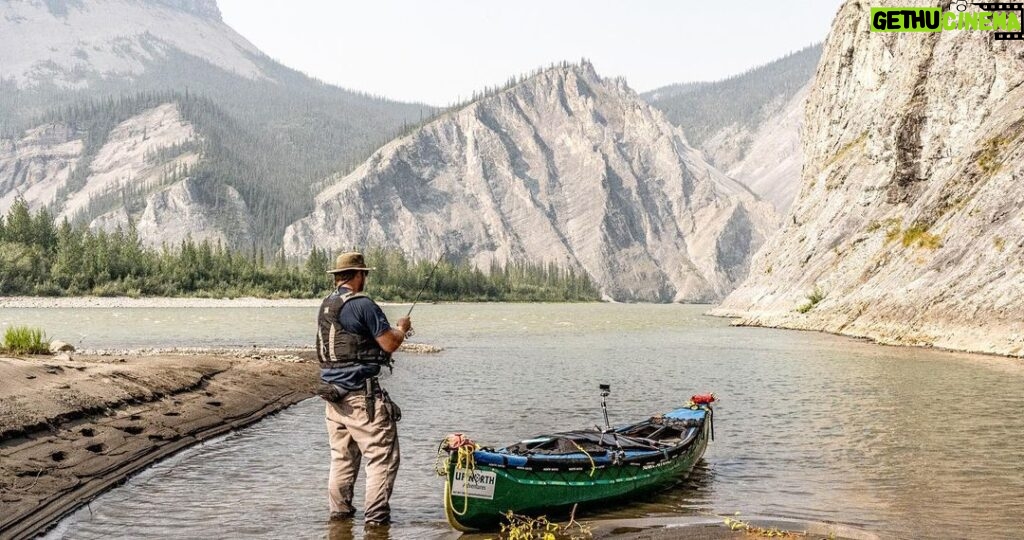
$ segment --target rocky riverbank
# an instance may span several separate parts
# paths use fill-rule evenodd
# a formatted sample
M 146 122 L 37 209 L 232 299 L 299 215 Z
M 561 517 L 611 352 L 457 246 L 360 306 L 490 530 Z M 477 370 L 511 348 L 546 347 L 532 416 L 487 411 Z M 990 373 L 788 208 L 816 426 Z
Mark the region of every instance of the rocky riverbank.
M 922 347 L 961 352 L 1024 358 L 1024 327 L 1019 320 L 983 320 L 971 321 L 966 315 L 953 321 L 939 317 L 923 317 L 912 327 L 899 320 L 852 320 L 847 316 L 848 310 L 837 313 L 812 314 L 778 311 L 753 312 L 719 307 L 710 311 L 709 315 L 734 319 L 732 325 L 815 331 L 865 339 L 884 345 Z
M 0 358 L 0 538 L 29 538 L 56 522 L 61 517 L 154 462 L 191 445 L 251 423 L 311 396 L 317 369 L 311 361 L 312 351 L 297 351 L 293 354 L 273 354 L 260 357 L 210 354 L 129 356 L 123 355 L 96 356 Z

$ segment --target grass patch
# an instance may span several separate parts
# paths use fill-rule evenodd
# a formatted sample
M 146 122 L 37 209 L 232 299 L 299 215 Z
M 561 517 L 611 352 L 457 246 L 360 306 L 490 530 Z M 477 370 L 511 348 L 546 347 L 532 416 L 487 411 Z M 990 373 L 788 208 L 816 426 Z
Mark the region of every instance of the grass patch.
M 1002 167 L 1002 151 L 1009 141 L 1006 137 L 996 136 L 986 141 L 978 155 L 976 162 L 979 168 L 985 175 L 990 176 L 999 171 Z
M 869 133 L 865 131 L 852 141 L 842 147 L 831 157 L 825 162 L 824 167 L 827 168 L 836 162 L 841 160 L 855 148 L 862 145 L 866 142 Z
M 881 230 L 885 230 L 885 240 L 887 244 L 898 238 L 902 232 L 902 220 L 899 218 L 888 218 L 884 220 L 873 220 L 869 221 L 865 229 L 866 233 L 873 233 Z
M 919 222 L 914 224 L 905 231 L 903 231 L 901 240 L 903 247 L 909 247 L 913 246 L 933 250 L 942 246 L 941 239 L 938 235 L 928 232 L 928 225 Z
M 807 313 L 823 300 L 827 295 L 823 292 L 817 284 L 813 290 L 806 298 L 807 302 L 796 308 L 796 312 L 803 314 Z
M 896 222 L 891 224 L 886 227 L 886 244 L 891 242 L 900 237 L 902 231 L 901 222 Z
M 44 354 L 49 352 L 49 341 L 41 329 L 17 326 L 19 327 L 10 327 L 6 329 L 4 337 L 4 347 L 6 350 L 16 354 Z
M 880 229 L 885 228 L 885 243 L 888 244 L 899 239 L 904 248 L 915 247 L 933 250 L 942 246 L 941 236 L 929 232 L 929 225 L 923 222 L 916 222 L 904 231 L 900 218 L 891 218 L 880 222 L 872 220 L 867 227 L 867 232 L 874 232 Z

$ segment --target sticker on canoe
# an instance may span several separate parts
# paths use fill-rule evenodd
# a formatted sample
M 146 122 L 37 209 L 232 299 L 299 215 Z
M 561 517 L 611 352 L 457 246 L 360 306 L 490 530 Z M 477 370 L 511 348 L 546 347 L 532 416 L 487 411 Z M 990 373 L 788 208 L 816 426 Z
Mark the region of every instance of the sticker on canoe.
M 451 491 L 453 495 L 466 496 L 474 498 L 493 500 L 494 492 L 496 481 L 496 473 L 492 472 L 488 472 L 470 471 L 468 478 L 466 469 L 455 469 Z

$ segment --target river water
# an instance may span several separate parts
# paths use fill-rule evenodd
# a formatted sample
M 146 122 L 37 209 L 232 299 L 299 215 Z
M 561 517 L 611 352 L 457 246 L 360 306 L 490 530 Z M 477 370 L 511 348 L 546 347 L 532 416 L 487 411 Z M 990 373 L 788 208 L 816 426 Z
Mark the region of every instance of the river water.
M 730 327 L 728 321 L 702 316 L 707 306 L 583 304 L 569 305 L 420 305 L 415 314 L 416 340 L 445 347 L 441 354 L 401 356 L 385 384 L 406 413 L 400 427 L 402 466 L 393 500 L 392 538 L 450 537 L 442 512 L 442 480 L 434 474 L 435 448 L 447 432 L 462 431 L 484 444 L 501 445 L 545 431 L 592 426 L 601 421 L 597 384 L 612 384 L 609 406 L 613 423 L 640 419 L 679 406 L 693 393 L 714 392 L 721 399 L 716 410 L 716 439 L 693 474 L 676 488 L 621 508 L 587 515 L 586 519 L 653 516 L 758 515 L 841 523 L 895 538 L 1020 538 L 1024 531 L 1024 368 L 1019 360 L 878 345 L 836 336 L 780 330 Z M 149 469 L 65 520 L 50 536 L 73 538 L 228 538 L 256 536 L 282 538 L 362 537 L 360 525 L 328 525 L 325 496 L 328 454 L 322 403 L 313 398 L 253 426 L 182 453 Z M 50 334 L 85 347 L 260 346 L 306 345 L 311 339 L 315 308 L 130 309 L 0 309 L 0 325 L 18 323 L 44 326 Z M 403 309 L 396 306 L 385 309 L 394 319 Z

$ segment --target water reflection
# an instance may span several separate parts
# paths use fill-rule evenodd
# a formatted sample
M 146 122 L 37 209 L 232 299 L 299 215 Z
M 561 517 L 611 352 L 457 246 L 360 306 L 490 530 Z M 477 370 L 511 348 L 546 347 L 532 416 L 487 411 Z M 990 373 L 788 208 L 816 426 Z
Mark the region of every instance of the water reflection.
M 714 482 L 715 472 L 706 459 L 701 459 L 688 476 L 677 484 L 666 489 L 642 495 L 627 503 L 615 508 L 585 511 L 578 516 L 582 519 L 624 519 L 642 517 L 712 515 Z
M 328 540 L 352 540 L 359 538 L 366 540 L 390 540 L 393 538 L 391 534 L 391 527 L 388 525 L 368 525 L 358 524 L 352 519 L 344 520 L 333 520 L 328 523 L 328 529 L 327 536 Z

